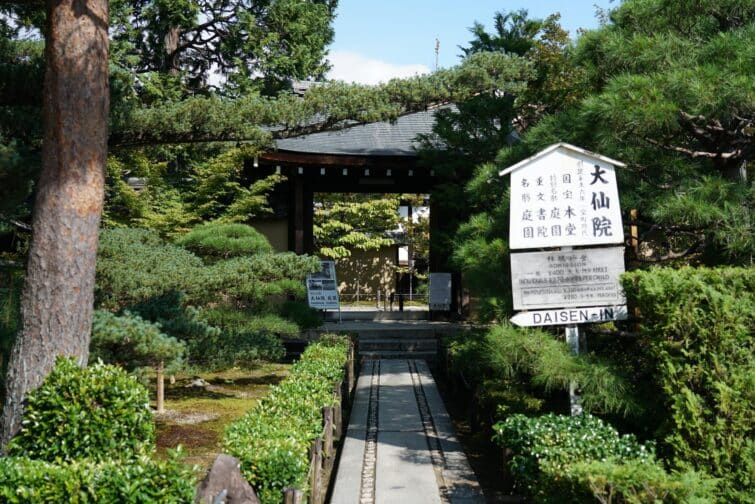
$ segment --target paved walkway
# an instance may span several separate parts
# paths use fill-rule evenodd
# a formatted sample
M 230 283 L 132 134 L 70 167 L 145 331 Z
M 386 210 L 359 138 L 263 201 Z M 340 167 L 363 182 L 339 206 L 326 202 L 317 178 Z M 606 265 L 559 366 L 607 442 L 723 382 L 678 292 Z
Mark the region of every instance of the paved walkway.
M 331 504 L 480 504 L 486 502 L 459 442 L 455 438 L 452 424 L 427 365 L 424 360 L 377 360 L 365 362 L 357 384 L 356 394 L 337 473 Z

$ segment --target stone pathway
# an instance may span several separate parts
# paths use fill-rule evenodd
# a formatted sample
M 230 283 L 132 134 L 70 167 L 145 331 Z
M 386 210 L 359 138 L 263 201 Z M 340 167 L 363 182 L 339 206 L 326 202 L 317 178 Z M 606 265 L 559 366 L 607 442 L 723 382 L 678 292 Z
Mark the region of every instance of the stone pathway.
M 452 424 L 425 360 L 376 360 L 365 362 L 357 383 L 356 394 L 337 473 L 331 504 L 391 504 L 401 503 L 422 504 L 483 504 L 485 500 L 473 472 L 459 443 L 455 437 Z

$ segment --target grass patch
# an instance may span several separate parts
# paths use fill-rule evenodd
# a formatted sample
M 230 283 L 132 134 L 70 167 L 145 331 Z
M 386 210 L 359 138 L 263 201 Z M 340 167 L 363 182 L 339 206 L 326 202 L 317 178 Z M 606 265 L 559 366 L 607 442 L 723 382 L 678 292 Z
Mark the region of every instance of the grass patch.
M 165 399 L 166 414 L 158 416 L 156 421 L 158 458 L 167 459 L 167 450 L 182 444 L 187 456 L 184 460 L 186 464 L 199 466 L 202 472 L 206 471 L 222 449 L 220 441 L 226 425 L 241 417 L 256 405 L 259 399 L 266 395 L 270 386 L 278 383 L 289 374 L 290 364 L 264 364 L 253 370 L 232 369 L 228 371 L 200 373 L 200 377 L 210 384 L 203 387 L 191 387 L 191 382 L 197 375 L 177 374 L 175 384 L 170 384 L 166 378 Z M 153 375 L 150 381 L 152 406 L 155 407 L 155 383 Z

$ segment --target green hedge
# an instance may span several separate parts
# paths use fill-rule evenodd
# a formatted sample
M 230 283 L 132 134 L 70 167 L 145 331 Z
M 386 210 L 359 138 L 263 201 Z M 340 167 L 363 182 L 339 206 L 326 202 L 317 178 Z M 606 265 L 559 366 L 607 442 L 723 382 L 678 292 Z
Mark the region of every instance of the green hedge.
M 334 404 L 333 385 L 343 379 L 343 368 L 348 352 L 348 342 L 345 338 L 329 337 L 308 346 L 301 358 L 292 368 L 291 375 L 278 385 L 271 388 L 270 393 L 253 409 L 226 429 L 223 442 L 227 452 L 240 459 L 242 472 L 257 492 L 263 504 L 279 504 L 282 500 L 282 490 L 288 486 L 306 489 L 309 464 L 308 451 L 312 441 L 322 433 L 322 407 Z
M 538 417 L 514 415 L 495 425 L 494 440 L 512 452 L 509 467 L 516 488 L 536 502 L 582 503 L 591 501 L 606 502 L 712 502 L 712 491 L 715 487 L 714 482 L 704 476 L 691 473 L 670 475 L 655 459 L 652 447 L 641 445 L 633 435 L 620 435 L 613 427 L 590 415 L 570 416 L 549 414 Z
M 181 464 L 175 456 L 166 461 L 154 461 L 145 456 L 131 461 L 97 462 L 86 460 L 55 464 L 43 461 L 17 457 L 0 457 L 0 501 L 8 504 L 47 503 L 117 503 L 121 504 L 190 503 L 194 501 L 196 481 L 191 467 Z
M 755 323 L 755 268 L 684 268 L 678 269 L 661 268 L 628 273 L 623 276 L 623 285 L 629 302 L 639 307 L 642 317 L 641 348 L 646 351 L 635 357 L 650 375 L 650 395 L 655 401 L 648 410 L 655 414 L 648 420 L 659 427 L 655 435 L 659 445 L 659 452 L 677 468 L 705 471 L 722 480 L 720 499 L 727 502 L 755 502 L 752 492 L 755 483 L 755 416 L 752 409 L 755 402 L 755 339 L 752 334 Z
M 154 449 L 155 428 L 147 390 L 121 368 L 100 363 L 82 369 L 71 359 L 59 357 L 53 369 L 40 387 L 28 394 L 21 429 L 7 446 L 8 454 L 55 462 L 87 458 L 97 461 L 132 458 L 151 453 Z

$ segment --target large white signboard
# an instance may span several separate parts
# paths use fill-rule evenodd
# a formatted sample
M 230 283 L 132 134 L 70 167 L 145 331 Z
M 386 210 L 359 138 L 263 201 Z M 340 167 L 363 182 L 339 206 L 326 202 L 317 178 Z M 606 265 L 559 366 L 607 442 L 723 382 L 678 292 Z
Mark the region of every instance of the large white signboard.
M 609 247 L 603 248 L 558 251 L 511 253 L 513 303 L 516 310 L 530 310 L 546 308 L 583 307 L 606 305 L 620 305 L 625 303 L 625 298 L 619 282 L 619 275 L 624 272 L 624 247 Z
M 617 306 L 605 306 L 574 308 L 568 308 L 520 312 L 510 318 L 512 323 L 519 326 L 524 326 L 569 325 L 589 323 L 599 323 L 618 320 L 626 320 L 628 316 L 626 304 Z
M 451 306 L 451 293 L 452 281 L 450 273 L 429 273 L 429 310 L 449 311 Z
M 610 159 L 595 155 L 571 146 L 560 144 L 501 172 L 511 174 L 510 233 L 510 249 L 522 249 L 623 243 L 623 231 L 615 169 Z
M 306 281 L 309 306 L 316 309 L 339 309 L 339 298 L 337 286 L 334 261 L 321 261 L 322 267 L 320 272 L 309 274 Z

